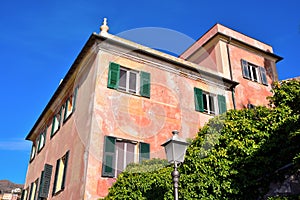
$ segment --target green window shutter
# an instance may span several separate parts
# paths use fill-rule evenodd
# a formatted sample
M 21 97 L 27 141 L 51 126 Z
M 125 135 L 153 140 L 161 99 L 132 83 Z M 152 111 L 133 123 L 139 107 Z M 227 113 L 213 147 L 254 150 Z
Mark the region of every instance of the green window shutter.
M 146 143 L 141 143 L 143 142 L 139 143 L 139 160 L 140 164 L 143 160 L 146 160 L 150 159 L 150 144 Z
M 261 80 L 262 84 L 267 85 L 268 85 L 267 77 L 265 68 L 263 67 L 259 67 L 260 72 L 261 76 Z
M 65 156 L 65 161 L 63 174 L 62 181 L 61 189 L 64 189 L 65 187 L 66 178 L 68 163 L 69 155 L 69 151 L 68 151 Z
M 37 195 L 41 198 L 47 198 L 48 196 L 50 185 L 51 178 L 52 172 L 52 167 L 53 169 L 52 165 L 46 164 L 44 165 L 44 169 L 41 174 L 41 177 L 39 189 L 39 195 Z
M 52 194 L 52 196 L 55 194 L 56 190 L 57 181 L 59 172 L 60 164 L 60 159 L 58 159 L 56 165 L 55 175 L 53 187 Z
M 115 63 L 111 62 L 109 66 L 108 77 L 108 83 L 107 87 L 113 89 L 117 89 L 118 87 L 119 78 L 120 74 L 120 65 Z
M 201 89 L 195 87 L 194 90 L 194 96 L 195 106 L 195 110 L 198 111 L 202 112 L 204 111 L 203 98 L 203 93 Z
M 218 95 L 218 100 L 219 114 L 221 114 L 227 111 L 226 104 L 226 100 L 225 96 L 221 95 Z
M 104 138 L 104 152 L 103 159 L 102 172 L 102 176 L 105 177 L 114 177 L 115 173 L 115 141 L 116 139 L 114 137 L 106 136 Z
M 242 67 L 242 71 L 244 79 L 245 78 L 250 79 L 249 71 L 248 66 L 248 62 L 242 59 L 241 61 Z
M 145 72 L 141 71 L 140 74 L 140 94 L 141 96 L 150 98 L 150 73 Z

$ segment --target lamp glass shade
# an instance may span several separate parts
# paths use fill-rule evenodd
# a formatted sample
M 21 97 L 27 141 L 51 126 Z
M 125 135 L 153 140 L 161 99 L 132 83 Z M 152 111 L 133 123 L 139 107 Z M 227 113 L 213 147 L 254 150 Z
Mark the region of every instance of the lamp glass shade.
M 161 146 L 164 146 L 168 162 L 170 163 L 174 163 L 174 162 L 178 163 L 182 163 L 184 161 L 184 157 L 187 149 L 188 143 L 186 142 L 174 140 L 170 140 Z

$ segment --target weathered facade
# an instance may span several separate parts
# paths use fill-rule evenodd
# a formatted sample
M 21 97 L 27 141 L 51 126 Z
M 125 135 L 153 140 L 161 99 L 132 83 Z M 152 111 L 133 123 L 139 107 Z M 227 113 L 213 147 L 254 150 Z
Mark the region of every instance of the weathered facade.
M 179 130 L 182 138 L 193 138 L 198 130 L 202 126 L 212 117 L 231 109 L 238 109 L 260 105 L 267 105 L 266 96 L 270 96 L 271 83 L 278 78 L 275 63 L 282 58 L 272 53 L 272 47 L 221 25 L 217 24 L 213 27 L 178 58 L 109 34 L 107 24 L 103 23 L 100 34 L 92 34 L 56 91 L 26 138 L 33 142 L 32 152 L 29 163 L 23 195 L 23 199 L 33 199 L 37 196 L 46 199 L 95 199 L 106 196 L 117 176 L 131 162 L 140 162 L 144 159 L 165 157 L 161 144 L 171 137 L 172 130 Z

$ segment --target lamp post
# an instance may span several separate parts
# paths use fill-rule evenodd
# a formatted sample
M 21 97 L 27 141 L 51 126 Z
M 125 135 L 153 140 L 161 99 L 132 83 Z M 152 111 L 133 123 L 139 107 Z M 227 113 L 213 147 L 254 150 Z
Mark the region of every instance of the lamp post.
M 179 177 L 180 175 L 177 169 L 178 164 L 182 163 L 184 160 L 184 158 L 188 144 L 186 141 L 178 137 L 178 133 L 180 133 L 176 130 L 174 130 L 173 132 L 172 130 L 173 137 L 168 140 L 163 144 L 160 146 L 163 146 L 165 149 L 166 154 L 168 162 L 174 164 L 174 170 L 171 174 L 173 178 L 174 188 L 174 200 L 178 200 L 178 187 Z

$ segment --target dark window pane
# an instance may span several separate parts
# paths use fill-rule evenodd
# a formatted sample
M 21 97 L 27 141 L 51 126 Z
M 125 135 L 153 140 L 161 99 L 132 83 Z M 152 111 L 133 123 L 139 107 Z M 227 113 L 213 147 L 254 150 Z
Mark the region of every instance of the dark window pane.
M 213 96 L 209 96 L 210 113 L 212 114 L 215 114 L 215 108 L 214 101 L 214 97 Z
M 120 74 L 119 85 L 119 89 L 126 90 L 126 85 L 127 75 L 127 71 L 122 69 L 120 69 Z
M 208 106 L 207 103 L 208 105 L 207 98 L 207 94 L 203 94 L 203 101 L 204 111 L 207 112 L 208 110 Z
M 252 66 L 252 68 L 253 80 L 257 82 L 259 80 L 257 78 L 256 67 Z

